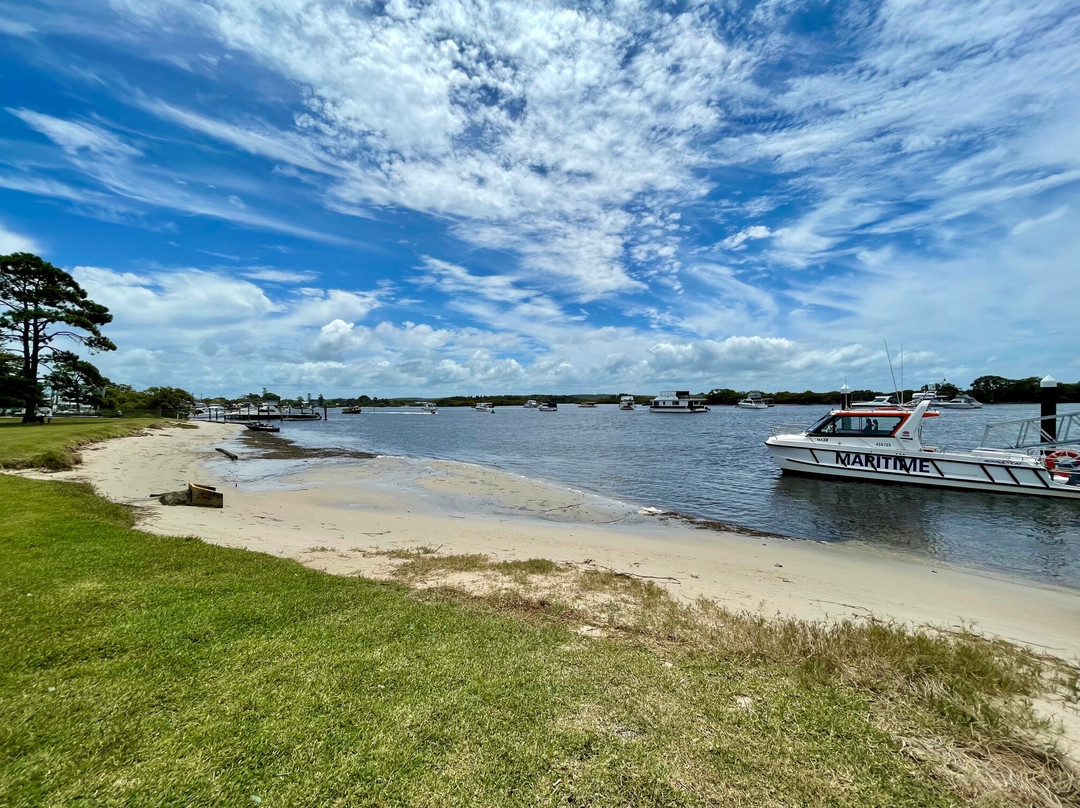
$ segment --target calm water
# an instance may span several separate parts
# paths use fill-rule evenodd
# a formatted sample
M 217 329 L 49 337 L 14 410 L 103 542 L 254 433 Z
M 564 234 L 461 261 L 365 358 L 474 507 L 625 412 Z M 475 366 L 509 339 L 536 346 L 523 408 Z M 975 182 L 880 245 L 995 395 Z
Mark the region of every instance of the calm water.
M 957 563 L 1080 588 L 1080 501 L 1060 502 L 1031 497 L 948 491 L 887 484 L 841 482 L 781 475 L 763 443 L 773 424 L 809 425 L 829 407 L 782 406 L 756 411 L 717 406 L 708 414 L 689 416 L 618 410 L 614 404 L 592 409 L 566 405 L 553 414 L 509 406 L 487 415 L 468 408 L 443 408 L 435 416 L 386 410 L 366 410 L 360 415 L 344 416 L 332 411 L 328 422 L 283 423 L 282 434 L 302 445 L 343 447 L 391 455 L 447 459 L 489 466 L 543 480 L 567 484 L 654 507 L 799 538 L 826 541 L 856 540 Z M 972 411 L 947 411 L 923 428 L 926 441 L 944 448 L 972 448 L 980 443 L 985 423 L 1038 416 L 1038 405 L 998 405 Z M 1061 412 L 1075 411 L 1077 406 L 1064 405 Z

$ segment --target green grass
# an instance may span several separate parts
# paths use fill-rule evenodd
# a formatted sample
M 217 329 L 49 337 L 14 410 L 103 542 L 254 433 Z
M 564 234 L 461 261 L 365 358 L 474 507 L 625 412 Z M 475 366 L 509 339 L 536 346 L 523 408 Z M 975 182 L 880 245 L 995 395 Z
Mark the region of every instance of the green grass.
M 401 585 L 330 576 L 278 558 L 135 531 L 130 511 L 95 497 L 85 485 L 0 477 L 0 806 L 250 806 L 396 805 L 425 806 L 874 806 L 1026 805 L 1040 788 L 1065 805 L 1077 797 L 1076 785 L 1045 786 L 1061 762 L 1051 754 L 1039 771 L 1018 699 L 1037 692 L 1043 679 L 1038 660 L 1018 650 L 965 637 L 924 637 L 886 626 L 820 628 L 716 613 L 700 631 L 677 608 L 656 625 L 626 626 L 617 639 L 583 639 L 570 611 L 442 594 L 420 595 Z M 973 782 L 944 775 L 946 764 L 980 758 L 1012 764 L 999 786 L 976 771 Z M 591 586 L 632 594 L 637 582 L 593 577 Z M 552 572 L 543 562 L 509 566 L 505 574 Z M 479 560 L 468 557 L 450 568 L 475 569 Z M 1019 762 L 994 751 L 1008 742 Z
M 23 425 L 18 419 L 0 419 L 0 469 L 35 468 L 46 468 L 50 470 L 62 470 L 71 468 L 78 462 L 77 451 L 81 445 L 131 434 L 160 423 L 160 419 L 145 418 L 117 419 L 75 418 L 56 418 L 51 423 Z

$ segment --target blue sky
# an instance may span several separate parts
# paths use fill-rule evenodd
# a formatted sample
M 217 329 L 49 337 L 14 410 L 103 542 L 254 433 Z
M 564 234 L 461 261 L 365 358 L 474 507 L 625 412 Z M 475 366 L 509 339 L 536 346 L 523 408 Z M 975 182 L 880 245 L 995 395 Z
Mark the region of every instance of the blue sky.
M 418 395 L 656 391 L 668 387 L 787 390 L 891 387 L 885 341 L 910 387 L 947 378 L 963 387 L 982 374 L 1080 379 L 1080 225 L 1080 3 L 1063 0 L 898 0 L 894 2 L 430 0 L 0 0 L 0 253 L 30 250 L 71 272 L 116 318 L 107 331 L 120 350 L 93 359 L 110 378 L 137 386 L 176 385 L 203 395 L 239 395 L 265 386 L 284 395 Z

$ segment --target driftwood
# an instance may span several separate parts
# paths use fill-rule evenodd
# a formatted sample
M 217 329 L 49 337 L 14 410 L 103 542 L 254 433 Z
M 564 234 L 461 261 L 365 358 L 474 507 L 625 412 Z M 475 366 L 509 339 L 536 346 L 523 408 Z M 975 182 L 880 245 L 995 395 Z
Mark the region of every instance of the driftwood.
M 223 508 L 223 494 L 217 491 L 216 487 L 189 483 L 186 490 L 162 493 L 158 498 L 163 505 L 189 505 L 201 507 Z
M 220 447 L 216 447 L 216 450 L 226 456 L 230 459 L 234 461 L 238 459 L 238 455 L 230 451 Z

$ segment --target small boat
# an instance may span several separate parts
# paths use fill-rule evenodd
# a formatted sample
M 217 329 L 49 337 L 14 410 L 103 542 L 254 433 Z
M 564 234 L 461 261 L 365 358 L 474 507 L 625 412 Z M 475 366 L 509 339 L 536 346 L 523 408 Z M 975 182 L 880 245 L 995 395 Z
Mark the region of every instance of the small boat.
M 426 401 L 422 401 L 414 403 L 412 406 L 418 409 L 420 414 L 437 414 L 438 410 L 436 405 L 434 402 Z
M 898 409 L 902 407 L 895 393 L 889 395 L 880 395 L 868 401 L 862 401 L 852 402 L 849 406 L 853 409 Z
M 711 410 L 705 403 L 705 398 L 691 396 L 689 391 L 663 391 L 650 402 L 649 412 L 672 413 L 707 413 Z
M 246 426 L 248 430 L 260 432 L 279 432 L 281 427 L 272 424 L 261 422 L 248 422 Z
M 987 425 L 982 447 L 954 452 L 923 443 L 922 428 L 925 420 L 941 416 L 929 409 L 931 401 L 925 398 L 910 411 L 891 408 L 871 410 L 833 410 L 806 430 L 775 426 L 765 444 L 783 472 L 849 479 L 912 484 L 955 489 L 1080 499 L 1080 447 L 1075 440 L 1046 443 L 1042 417 Z M 1055 417 L 1057 422 L 1052 434 L 1062 436 L 1080 433 L 1080 412 Z M 1002 441 L 1004 447 L 989 447 L 991 436 L 1015 432 L 1016 438 Z
M 950 400 L 940 401 L 936 402 L 935 407 L 942 409 L 978 409 L 982 408 L 983 404 L 967 394 L 960 393 Z
M 474 407 L 475 410 L 481 412 L 494 413 L 495 411 L 494 404 L 491 402 L 477 402 Z
M 537 401 L 532 399 L 528 399 L 524 404 L 524 408 L 534 409 L 538 409 L 539 405 Z
M 588 401 L 584 402 L 580 402 L 577 406 L 581 408 L 595 408 L 597 405 L 597 403 L 593 401 Z
M 359 406 L 348 406 L 341 409 L 341 414 L 361 414 L 363 408 Z
M 550 412 L 557 411 L 558 407 L 557 403 L 554 401 L 549 401 L 539 404 L 538 411 L 543 412 Z
M 625 410 L 629 411 L 636 409 L 636 402 L 634 396 L 629 394 L 621 394 L 619 400 L 619 410 Z
M 740 408 L 749 409 L 768 409 L 770 405 L 763 395 L 760 391 L 748 391 L 745 397 L 737 402 L 736 406 Z

